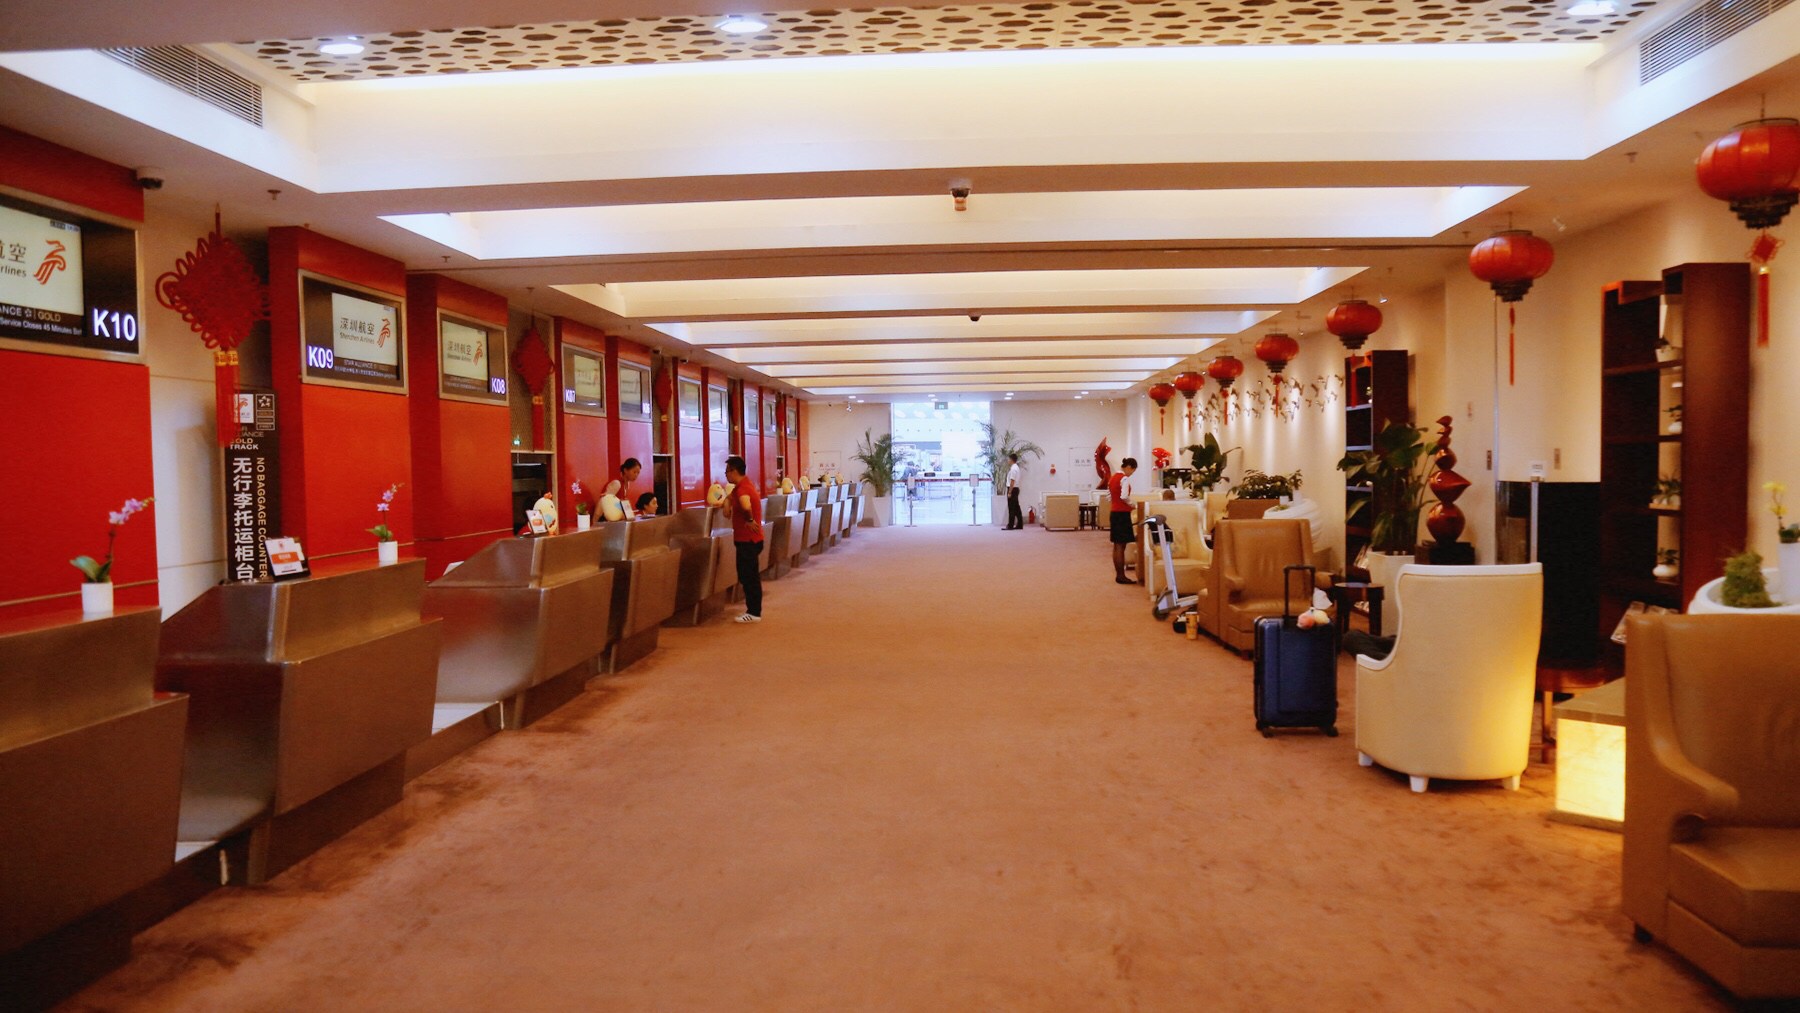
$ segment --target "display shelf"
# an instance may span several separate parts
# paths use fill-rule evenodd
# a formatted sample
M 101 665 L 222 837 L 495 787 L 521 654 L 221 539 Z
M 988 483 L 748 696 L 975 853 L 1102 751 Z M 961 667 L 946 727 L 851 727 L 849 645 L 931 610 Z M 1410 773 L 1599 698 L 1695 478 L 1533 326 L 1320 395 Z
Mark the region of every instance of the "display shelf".
M 1609 446 L 1660 444 L 1681 443 L 1682 439 L 1682 434 L 1661 434 L 1654 436 L 1611 436 L 1604 438 L 1603 443 Z
M 1411 422 L 1410 365 L 1407 351 L 1383 350 L 1345 358 L 1346 404 L 1344 411 L 1345 453 L 1371 450 L 1377 434 L 1391 421 Z M 1345 490 L 1345 538 L 1344 555 L 1347 572 L 1355 570 L 1350 564 L 1371 542 L 1371 525 L 1348 522 L 1365 503 L 1371 511 L 1380 505 L 1371 503 L 1374 491 L 1368 486 L 1347 486 Z M 1372 514 L 1365 511 L 1365 519 L 1372 522 Z
M 1659 372 L 1682 369 L 1685 364 L 1685 359 L 1673 359 L 1635 363 L 1607 368 L 1602 371 L 1602 376 L 1617 376 Z

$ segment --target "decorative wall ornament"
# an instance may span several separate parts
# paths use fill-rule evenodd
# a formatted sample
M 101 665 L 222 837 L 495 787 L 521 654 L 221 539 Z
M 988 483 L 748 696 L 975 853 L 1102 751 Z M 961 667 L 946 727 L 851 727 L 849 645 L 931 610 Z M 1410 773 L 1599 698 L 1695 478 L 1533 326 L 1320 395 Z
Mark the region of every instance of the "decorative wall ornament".
M 1111 451 L 1107 439 L 1103 436 L 1094 453 L 1094 463 L 1098 478 L 1097 488 L 1102 489 L 1108 488 L 1110 478 L 1112 471 L 1110 464 L 1107 458 Z
M 1160 382 L 1151 386 L 1147 391 L 1148 395 L 1157 405 L 1159 409 L 1159 433 L 1166 431 L 1166 408 L 1169 403 L 1177 394 L 1177 390 L 1173 385 L 1166 382 Z
M 1509 328 L 1508 343 L 1509 386 L 1516 383 L 1516 364 L 1515 345 L 1516 311 L 1511 304 L 1521 300 L 1529 290 L 1534 280 L 1548 272 L 1554 262 L 1554 252 L 1550 243 L 1526 230 L 1508 230 L 1498 232 L 1472 249 L 1469 259 L 1471 271 L 1478 278 L 1489 283 L 1498 297 L 1508 305 Z
M 527 329 L 513 350 L 512 367 L 524 382 L 531 399 L 534 450 L 546 449 L 544 437 L 545 404 L 543 394 L 555 372 L 554 362 L 537 328 L 534 324 Z
M 1197 393 L 1204 387 L 1205 377 L 1200 373 L 1189 370 L 1179 374 L 1174 378 L 1173 385 L 1182 395 L 1186 402 L 1186 423 L 1190 427 L 1194 424 L 1194 407 L 1193 403 Z
M 1297 341 L 1286 333 L 1268 333 L 1258 340 L 1254 347 L 1254 353 L 1268 368 L 1274 390 L 1279 394 L 1284 368 L 1300 353 Z
M 249 335 L 256 324 L 269 318 L 269 291 L 239 246 L 222 234 L 221 219 L 216 211 L 214 229 L 168 271 L 158 278 L 154 289 L 159 303 L 179 315 L 214 353 L 216 437 L 220 446 L 228 446 L 237 439 L 239 423 L 236 408 L 237 348 Z
M 1433 505 L 1428 512 L 1426 524 L 1439 551 L 1457 541 L 1467 522 L 1455 502 L 1472 483 L 1453 470 L 1457 459 L 1451 448 L 1453 417 L 1446 415 L 1436 420 L 1441 429 L 1433 451 L 1433 472 L 1427 486 L 1439 502 Z

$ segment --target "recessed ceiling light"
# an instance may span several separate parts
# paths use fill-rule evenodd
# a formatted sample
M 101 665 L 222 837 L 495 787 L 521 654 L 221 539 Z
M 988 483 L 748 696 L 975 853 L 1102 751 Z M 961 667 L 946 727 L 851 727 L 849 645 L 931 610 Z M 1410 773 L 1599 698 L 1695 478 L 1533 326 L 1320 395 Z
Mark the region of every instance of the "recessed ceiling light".
M 351 56 L 359 54 L 365 51 L 365 47 L 356 36 L 348 36 L 343 39 L 330 41 L 319 46 L 318 51 L 323 54 L 331 56 Z
M 1616 4 L 1611 0 L 1580 0 L 1568 7 L 1567 12 L 1570 16 L 1581 17 L 1597 17 L 1610 16 L 1616 13 Z
M 1074 396 L 1074 399 L 1082 399 L 1083 395 L 1078 394 Z
M 715 29 L 729 34 L 744 35 L 759 33 L 767 29 L 769 25 L 766 21 L 752 15 L 729 15 L 714 24 Z

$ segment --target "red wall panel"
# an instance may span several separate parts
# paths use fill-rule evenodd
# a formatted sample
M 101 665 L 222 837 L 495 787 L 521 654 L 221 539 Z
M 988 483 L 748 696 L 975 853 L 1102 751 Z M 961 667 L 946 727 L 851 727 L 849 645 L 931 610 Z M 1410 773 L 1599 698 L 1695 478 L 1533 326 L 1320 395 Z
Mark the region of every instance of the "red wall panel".
M 643 469 L 639 479 L 626 493 L 634 502 L 639 495 L 653 490 L 654 476 L 653 443 L 653 424 L 648 421 L 620 418 L 615 410 L 613 417 L 612 459 L 622 465 L 626 459 L 636 458 Z M 607 375 L 612 401 L 617 402 L 619 361 L 623 360 L 637 363 L 647 368 L 653 366 L 653 356 L 648 348 L 624 338 L 608 337 Z M 665 512 L 672 510 L 672 503 L 661 503 Z M 617 477 L 616 468 L 609 478 Z
M 616 471 L 612 463 L 612 417 L 600 417 L 564 412 L 560 391 L 561 345 L 566 342 L 606 355 L 606 336 L 600 331 L 575 321 L 558 317 L 556 321 L 557 345 L 554 355 L 558 370 L 557 386 L 552 389 L 558 428 L 557 448 L 560 489 L 556 497 L 559 519 L 575 517 L 574 499 L 570 489 L 571 483 L 578 480 L 596 488 L 593 496 L 597 497 Z M 607 401 L 610 410 L 615 399 L 616 381 L 603 375 L 603 382 L 610 384 Z
M 702 390 L 700 419 L 696 422 L 680 418 L 681 392 L 678 382 L 671 410 L 677 417 L 677 424 L 674 428 L 676 444 L 675 460 L 679 486 L 681 507 L 704 504 L 706 481 L 705 377 L 703 368 L 682 364 L 679 368 L 679 378 L 699 382 Z
M 797 410 L 797 428 L 798 436 L 793 454 L 789 462 L 790 473 L 805 475 L 810 474 L 811 470 L 808 435 L 809 430 L 808 407 L 804 401 L 795 398 Z
M 467 557 L 455 554 L 458 548 L 479 547 L 495 537 L 511 533 L 511 437 L 509 408 L 503 404 L 485 404 L 443 399 L 438 392 L 439 347 L 438 312 L 443 311 L 506 329 L 508 304 L 502 297 L 439 275 L 416 275 L 408 278 L 408 361 L 411 379 L 409 401 L 412 432 L 413 506 L 417 537 L 415 551 L 427 558 L 427 579 L 438 577 L 446 563 Z
M 130 221 L 141 222 L 144 217 L 144 190 L 137 184 L 133 170 L 0 126 L 0 184 Z
M 4 531 L 5 563 L 0 565 L 0 617 L 78 608 L 81 575 L 68 561 L 83 554 L 101 558 L 106 549 L 107 516 L 129 498 L 153 495 L 148 368 L 140 365 L 0 349 L 0 499 L 0 531 Z M 122 527 L 116 546 L 113 577 L 118 604 L 156 604 L 155 507 Z M 19 601 L 51 595 L 59 596 L 39 603 Z
M 719 427 L 713 427 L 709 421 L 706 437 L 707 461 L 706 485 L 725 482 L 724 464 L 730 455 L 730 431 L 734 417 L 728 377 L 719 371 L 707 369 L 702 371 L 706 378 L 706 403 L 709 407 L 715 392 L 723 394 L 724 408 L 724 417 Z
M 367 550 L 372 560 L 375 540 L 365 531 L 382 519 L 374 507 L 382 492 L 395 482 L 405 483 L 386 520 L 402 544 L 413 540 L 412 505 L 415 500 L 411 459 L 409 397 L 397 394 L 303 383 L 299 272 L 303 270 L 402 297 L 407 291 L 403 264 L 296 226 L 269 230 L 272 371 L 281 422 L 280 431 L 283 520 L 288 534 L 301 539 L 311 557 Z M 409 375 L 409 388 L 425 380 Z
M 154 495 L 148 370 L 140 364 L 0 349 L 0 530 L 4 559 L 0 563 L 0 618 L 78 609 L 81 575 L 68 561 L 79 554 L 102 558 L 107 546 L 107 516 L 128 498 Z M 0 185 L 134 222 L 143 219 L 143 194 L 129 169 L 5 128 L 0 128 Z M 115 548 L 115 601 L 122 606 L 157 604 L 156 506 L 121 529 Z
M 758 386 L 746 382 L 740 386 L 739 402 L 736 408 L 736 418 L 742 427 L 742 452 L 746 465 L 746 477 L 759 488 L 765 488 L 762 465 L 763 457 L 763 442 L 761 432 L 761 392 Z M 754 416 L 746 414 L 750 394 L 756 397 Z
M 763 398 L 776 405 L 776 429 L 773 433 L 765 430 L 761 439 L 763 458 L 762 464 L 763 472 L 762 484 L 765 489 L 773 491 L 778 487 L 782 473 L 778 466 L 778 458 L 781 453 L 781 447 L 779 431 L 781 416 L 780 396 L 774 389 L 765 387 L 762 391 Z

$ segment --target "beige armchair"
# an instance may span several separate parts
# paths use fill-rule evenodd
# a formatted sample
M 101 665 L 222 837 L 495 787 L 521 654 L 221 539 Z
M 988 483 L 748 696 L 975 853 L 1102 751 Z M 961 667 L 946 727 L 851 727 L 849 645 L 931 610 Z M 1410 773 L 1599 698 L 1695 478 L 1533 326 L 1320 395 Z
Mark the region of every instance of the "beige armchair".
M 1079 527 L 1079 508 L 1081 497 L 1076 493 L 1046 493 L 1043 497 L 1042 525 L 1047 529 L 1058 530 L 1073 530 Z
M 1623 907 L 1644 942 L 1655 936 L 1742 998 L 1800 997 L 1800 789 L 1800 658 L 1791 647 L 1800 636 L 1800 616 L 1666 615 L 1634 619 L 1628 632 L 1626 726 L 1626 803 L 1623 846 Z
M 1283 613 L 1285 567 L 1311 564 L 1312 555 L 1309 530 L 1304 521 L 1224 520 L 1216 527 L 1207 589 L 1198 606 L 1202 626 L 1229 647 L 1247 655 L 1254 646 L 1254 620 Z M 1310 604 L 1312 583 L 1303 583 L 1302 575 L 1294 574 L 1287 592 L 1296 611 Z
M 1149 516 L 1160 515 L 1165 518 L 1174 539 L 1172 550 L 1175 573 L 1175 588 L 1178 595 L 1196 595 L 1205 589 L 1213 554 L 1202 537 L 1203 513 L 1202 504 L 1196 500 L 1145 503 L 1144 513 Z M 1166 583 L 1160 555 L 1149 543 L 1145 531 L 1140 528 L 1138 542 L 1144 582 L 1153 601 L 1162 594 Z
M 1391 593 L 1405 600 L 1404 618 L 1392 653 L 1378 662 L 1365 656 L 1356 658 L 1356 741 L 1362 766 L 1379 765 L 1409 775 L 1413 792 L 1426 792 L 1430 779 L 1498 780 L 1515 790 L 1529 759 L 1536 666 L 1542 619 L 1542 565 L 1535 564 L 1462 566 L 1407 565 L 1400 570 Z

